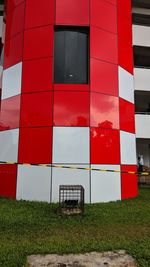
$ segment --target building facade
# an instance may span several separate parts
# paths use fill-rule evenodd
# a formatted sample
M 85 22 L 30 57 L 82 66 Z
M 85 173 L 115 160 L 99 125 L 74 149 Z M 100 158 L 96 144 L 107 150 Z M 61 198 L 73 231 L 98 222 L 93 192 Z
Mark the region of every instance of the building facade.
M 136 132 L 137 154 L 143 155 L 144 165 L 150 168 L 150 2 L 145 0 L 143 1 L 133 1 L 133 40 L 134 62 L 134 73 L 135 87 L 134 85 L 135 93 L 135 112 Z
M 85 201 L 88 203 L 114 201 L 137 196 L 137 175 L 125 173 L 129 171 L 137 172 L 134 104 L 133 70 L 132 27 L 131 0 L 44 0 L 39 6 L 36 0 L 8 0 L 6 7 L 6 29 L 5 33 L 0 122 L 0 162 L 13 162 L 18 164 L 0 164 L 0 171 L 1 175 L 0 182 L 0 195 L 19 199 L 58 202 L 59 185 L 66 184 L 78 184 L 83 185 L 85 192 Z M 31 164 L 52 164 L 52 167 L 36 166 Z M 111 171 L 104 171 L 88 170 L 93 169 L 106 169 Z M 56 168 L 60 166 L 72 167 L 70 168 Z

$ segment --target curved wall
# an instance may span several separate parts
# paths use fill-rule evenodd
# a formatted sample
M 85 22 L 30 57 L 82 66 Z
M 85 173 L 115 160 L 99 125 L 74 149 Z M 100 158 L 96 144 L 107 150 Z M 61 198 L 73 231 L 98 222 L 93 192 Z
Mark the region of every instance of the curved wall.
M 0 127 L 0 161 L 17 162 L 17 165 L 0 165 L 0 195 L 19 199 L 38 200 L 53 202 L 58 201 L 58 189 L 60 184 L 82 184 L 85 189 L 85 202 L 104 202 L 137 196 L 137 175 L 115 172 L 100 172 L 87 170 L 63 169 L 52 167 L 44 167 L 28 165 L 21 165 L 21 163 L 40 164 L 50 164 L 82 167 L 89 168 L 97 168 L 122 171 L 136 171 L 136 165 L 134 110 L 133 79 L 132 37 L 131 28 L 131 0 L 46 0 L 37 5 L 37 0 L 8 0 L 7 5 L 7 16 L 5 42 L 1 110 Z M 88 85 L 76 84 L 54 84 L 53 74 L 54 58 L 54 25 L 81 26 L 87 26 L 90 30 L 90 81 Z

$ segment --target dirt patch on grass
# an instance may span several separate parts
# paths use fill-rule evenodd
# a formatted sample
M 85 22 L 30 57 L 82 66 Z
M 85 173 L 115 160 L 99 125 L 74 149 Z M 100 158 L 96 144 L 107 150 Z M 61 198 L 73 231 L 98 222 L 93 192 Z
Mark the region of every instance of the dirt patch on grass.
M 27 260 L 27 266 L 30 267 L 138 267 L 138 266 L 134 259 L 124 251 L 118 251 L 116 252 L 109 252 L 99 253 L 95 252 L 89 253 L 84 254 L 74 255 L 73 254 L 60 256 L 60 255 L 53 254 L 44 256 L 38 255 L 29 256 Z

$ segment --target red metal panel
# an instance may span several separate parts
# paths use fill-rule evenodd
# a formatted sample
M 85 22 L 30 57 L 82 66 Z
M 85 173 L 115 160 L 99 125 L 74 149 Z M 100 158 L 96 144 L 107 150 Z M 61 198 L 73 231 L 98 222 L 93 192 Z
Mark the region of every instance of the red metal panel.
M 131 45 L 126 42 L 120 40 L 119 42 L 119 46 L 118 50 L 119 54 L 119 65 L 126 70 L 132 74 L 133 74 L 133 49 Z
M 117 0 L 108 0 L 106 1 L 114 5 L 117 5 Z
M 118 13 L 118 32 L 119 44 L 121 40 L 126 42 L 132 46 L 132 18 L 130 14 L 130 16 L 126 16 L 121 13 Z
M 26 1 L 27 0 L 7 0 L 7 14 L 13 10 L 20 4 Z
M 117 10 L 116 6 L 104 0 L 98 1 L 100 0 L 92 0 L 90 3 L 90 21 L 91 25 L 98 27 L 111 32 L 116 33 L 117 33 Z
M 134 104 L 131 103 L 125 100 L 120 98 L 120 129 L 125 131 L 135 133 L 135 123 L 134 119 L 135 113 L 135 108 Z
M 120 143 L 119 132 L 118 130 L 114 130 L 97 128 L 91 128 L 91 164 L 120 164 Z
M 54 24 L 54 8 L 55 4 L 54 0 L 44 0 L 41 4 L 37 3 L 37 0 L 26 0 L 26 13 L 25 24 L 25 28 L 31 28 L 50 24 Z
M 57 91 L 89 91 L 89 85 L 87 84 L 54 84 L 54 90 Z
M 99 59 L 116 64 L 118 63 L 118 54 L 117 39 L 117 35 L 100 29 L 93 27 L 91 27 L 90 41 L 91 57 Z
M 55 23 L 58 25 L 77 25 L 75 26 L 82 25 L 89 25 L 89 0 L 56 0 L 56 19 Z
M 102 94 L 96 93 L 91 93 L 91 110 L 90 123 L 92 127 L 97 127 L 115 129 L 119 129 L 119 99 L 118 97 L 110 96 Z
M 20 110 L 20 95 L 19 95 L 17 96 L 16 96 L 2 100 L 1 103 L 0 121 L 0 131 L 2 131 L 10 129 L 19 128 Z
M 122 173 L 121 185 L 122 195 L 122 199 L 133 198 L 131 197 L 136 197 L 138 193 L 138 186 L 137 175 L 132 174 Z M 137 166 L 133 165 L 122 165 L 121 167 L 121 171 L 129 171 L 136 172 L 137 170 Z
M 38 58 L 49 57 L 53 55 L 53 27 L 49 25 L 50 26 L 40 27 L 36 28 L 25 31 L 24 38 L 24 60 L 33 59 Z
M 5 38 L 7 39 L 23 31 L 24 29 L 24 20 L 25 8 L 25 4 L 24 2 L 18 6 L 13 10 L 7 14 L 6 32 Z
M 16 188 L 17 170 L 17 165 L 12 165 L 7 164 L 9 165 L 0 165 L 0 196 L 14 198 L 15 200 L 16 196 Z
M 28 163 L 51 163 L 52 157 L 52 128 L 50 127 L 37 127 L 33 128 L 20 128 L 20 132 L 19 149 L 19 155 L 18 160 L 19 162 Z
M 21 103 L 21 115 L 20 126 L 23 127 L 43 126 L 51 126 L 52 124 L 52 99 L 53 97 L 52 92 L 42 92 L 38 93 L 34 93 L 26 94 L 22 94 Z
M 88 92 L 66 92 L 58 91 L 54 93 L 54 125 L 57 126 L 89 126 L 89 109 L 90 105 L 89 100 L 90 102 L 90 97 Z
M 23 93 L 29 92 L 48 91 L 53 89 L 52 82 L 52 68 L 53 58 L 45 58 L 47 59 L 43 59 L 28 61 L 24 61 L 23 63 L 22 90 Z
M 110 95 L 118 96 L 118 67 L 117 65 L 105 62 L 91 58 L 90 63 L 90 75 L 91 87 L 91 91 L 93 91 L 102 93 Z
M 123 16 L 127 16 L 131 17 L 132 12 L 131 11 L 132 6 L 131 8 L 131 2 L 133 1 L 129 0 L 121 1 L 123 0 L 117 0 L 118 2 L 118 12 Z
M 23 33 L 19 34 L 17 34 L 17 35 L 10 39 L 5 42 L 4 51 L 4 69 L 5 69 L 18 63 L 22 61 L 23 53 Z
M 133 57 L 132 38 L 132 22 L 131 13 L 132 15 L 131 8 L 131 0 L 124 1 L 120 0 L 118 0 L 118 47 L 119 65 L 122 67 L 126 70 L 133 74 Z

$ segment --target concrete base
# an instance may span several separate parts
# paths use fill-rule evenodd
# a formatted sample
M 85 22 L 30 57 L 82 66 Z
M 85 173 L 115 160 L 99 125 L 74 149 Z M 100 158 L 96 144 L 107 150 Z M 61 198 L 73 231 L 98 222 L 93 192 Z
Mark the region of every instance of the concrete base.
M 27 266 L 30 267 L 138 267 L 138 266 L 133 258 L 124 251 L 118 251 L 116 252 L 110 252 L 98 253 L 94 252 L 90 253 L 75 255 L 71 254 L 69 255 L 64 255 L 62 256 L 54 254 L 44 256 L 38 255 L 29 256 L 27 260 Z

